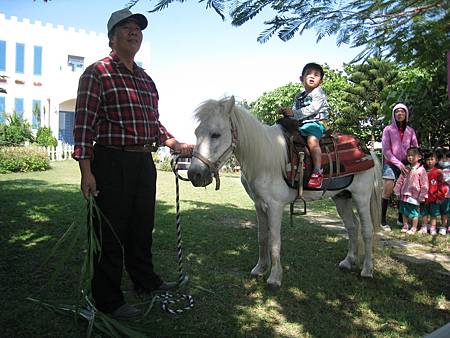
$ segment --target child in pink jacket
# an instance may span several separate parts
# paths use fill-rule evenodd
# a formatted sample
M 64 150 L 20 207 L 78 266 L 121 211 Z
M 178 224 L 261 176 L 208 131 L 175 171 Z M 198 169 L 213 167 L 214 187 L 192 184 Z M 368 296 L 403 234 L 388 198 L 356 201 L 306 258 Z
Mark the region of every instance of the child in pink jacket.
M 395 185 L 394 190 L 400 201 L 400 205 L 399 209 L 403 218 L 403 227 L 401 231 L 410 234 L 416 234 L 419 218 L 419 209 L 420 203 L 425 201 L 428 191 L 428 177 L 425 168 L 420 164 L 421 156 L 419 149 L 416 147 L 410 147 L 407 152 L 406 157 L 411 167 L 407 174 L 403 173 L 400 176 Z M 412 225 L 410 230 L 407 222 L 411 220 Z

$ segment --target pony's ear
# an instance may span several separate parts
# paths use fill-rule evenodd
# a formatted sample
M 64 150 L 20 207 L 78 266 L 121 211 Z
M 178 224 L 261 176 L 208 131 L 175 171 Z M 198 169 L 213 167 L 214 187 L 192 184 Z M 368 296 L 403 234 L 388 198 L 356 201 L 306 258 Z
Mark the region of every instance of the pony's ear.
M 225 108 L 224 110 L 228 113 L 230 113 L 235 104 L 235 100 L 234 96 L 231 96 L 226 102 L 225 100 L 224 107 Z

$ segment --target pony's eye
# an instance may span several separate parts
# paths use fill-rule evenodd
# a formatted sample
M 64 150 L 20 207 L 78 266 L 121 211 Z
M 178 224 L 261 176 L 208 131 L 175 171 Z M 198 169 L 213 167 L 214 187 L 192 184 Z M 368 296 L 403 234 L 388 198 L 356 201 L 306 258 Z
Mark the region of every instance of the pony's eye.
M 212 133 L 211 136 L 211 138 L 216 139 L 220 137 L 221 135 L 218 133 Z

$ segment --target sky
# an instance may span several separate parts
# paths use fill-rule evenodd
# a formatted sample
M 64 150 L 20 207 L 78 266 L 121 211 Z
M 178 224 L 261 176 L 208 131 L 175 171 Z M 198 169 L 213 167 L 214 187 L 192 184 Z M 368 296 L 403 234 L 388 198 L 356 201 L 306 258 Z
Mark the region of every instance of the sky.
M 241 27 L 232 27 L 229 17 L 224 21 L 211 9 L 206 9 L 204 3 L 199 4 L 197 0 L 189 0 L 184 3 L 174 3 L 161 12 L 147 13 L 158 2 L 150 0 L 141 0 L 130 10 L 145 14 L 150 24 L 144 32 L 144 40 L 149 41 L 151 45 L 151 54 L 150 67 L 146 69 L 155 82 L 160 96 L 160 119 L 169 131 L 180 141 L 195 142 L 193 112 L 197 106 L 207 99 L 219 99 L 224 96 L 233 95 L 238 99 L 253 101 L 264 93 L 291 82 L 297 82 L 303 65 L 309 62 L 327 63 L 333 68 L 341 68 L 344 62 L 350 62 L 360 51 L 344 45 L 337 48 L 334 37 L 323 39 L 317 44 L 314 31 L 308 31 L 301 36 L 297 35 L 288 42 L 283 42 L 275 36 L 263 45 L 256 41 L 259 34 L 266 28 L 262 21 L 272 17 L 270 10 L 266 10 Z M 111 13 L 126 6 L 128 0 L 51 0 L 47 2 L 40 0 L 0 0 L 0 11 L 10 16 L 35 20 L 93 31 L 106 33 L 106 24 Z

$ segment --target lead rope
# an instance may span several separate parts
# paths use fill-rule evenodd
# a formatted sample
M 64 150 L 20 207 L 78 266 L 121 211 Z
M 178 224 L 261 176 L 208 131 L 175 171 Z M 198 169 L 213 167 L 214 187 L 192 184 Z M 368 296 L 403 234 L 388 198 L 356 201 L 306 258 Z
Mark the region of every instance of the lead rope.
M 177 282 L 178 286 L 185 284 L 189 279 L 183 270 L 182 238 L 181 235 L 181 222 L 179 196 L 179 179 L 186 181 L 190 180 L 182 177 L 178 174 L 178 161 L 181 155 L 174 155 L 171 162 L 172 169 L 175 175 L 176 195 L 176 224 L 177 246 L 178 268 L 178 274 L 179 274 Z M 193 298 L 191 295 L 185 294 L 175 294 L 168 292 L 163 293 L 163 294 L 155 296 L 152 302 L 160 302 L 162 310 L 174 315 L 180 314 L 186 310 L 192 309 L 194 305 Z M 175 309 L 173 308 L 174 304 L 178 304 L 183 302 L 186 305 Z

